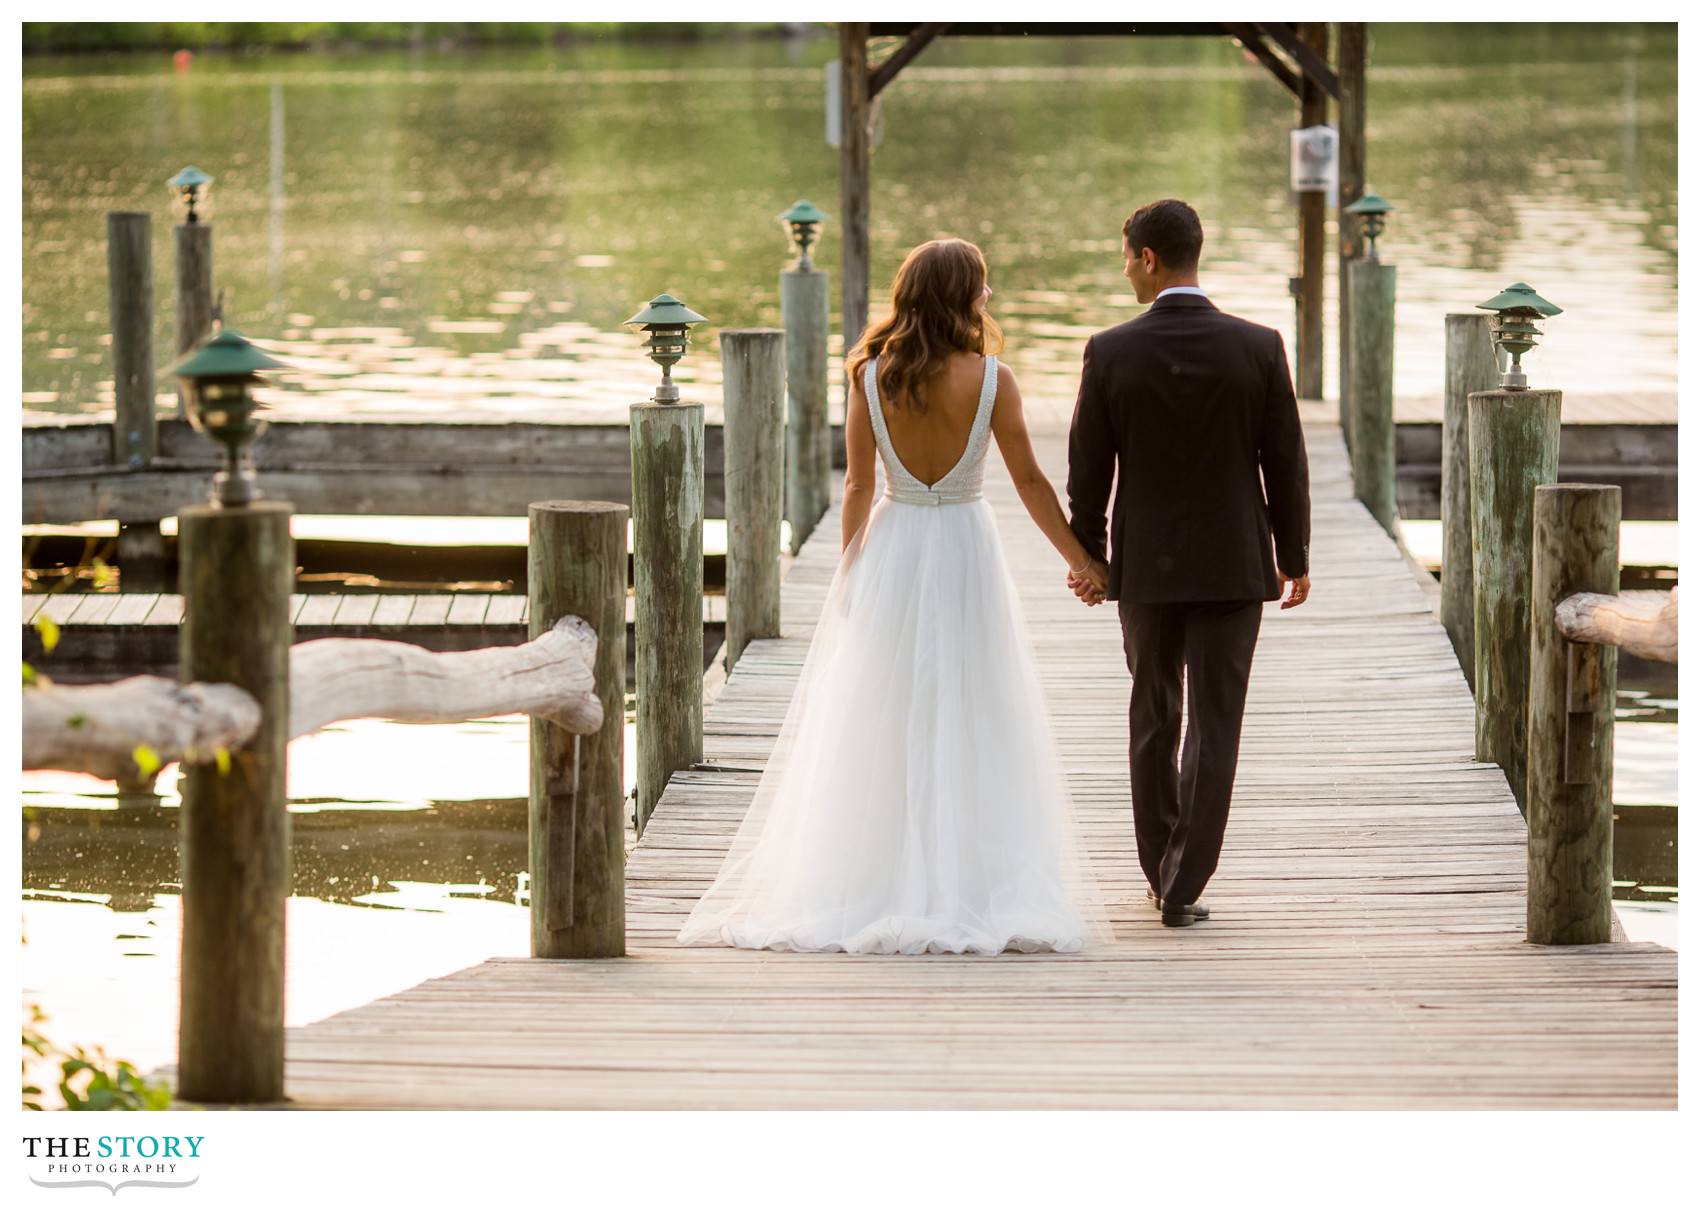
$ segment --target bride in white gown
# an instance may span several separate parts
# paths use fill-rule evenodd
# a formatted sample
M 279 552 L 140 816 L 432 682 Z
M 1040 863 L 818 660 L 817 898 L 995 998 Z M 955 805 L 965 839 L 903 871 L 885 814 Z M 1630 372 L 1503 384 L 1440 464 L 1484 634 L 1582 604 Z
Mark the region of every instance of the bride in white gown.
M 679 940 L 778 950 L 871 953 L 1073 951 L 1110 936 L 1100 899 L 1087 873 L 1023 618 L 981 482 L 990 440 L 995 437 L 1024 505 L 1070 568 L 1103 584 L 1106 574 L 1076 539 L 1031 449 L 1014 377 L 984 349 L 1002 336 L 984 309 L 990 294 L 981 250 L 963 240 L 941 240 L 913 249 L 896 276 L 891 316 L 873 325 L 846 361 L 851 377 L 843 515 L 844 550 L 788 713 L 748 814 L 714 883 L 688 917 Z M 883 499 L 874 502 L 875 448 L 885 470 Z

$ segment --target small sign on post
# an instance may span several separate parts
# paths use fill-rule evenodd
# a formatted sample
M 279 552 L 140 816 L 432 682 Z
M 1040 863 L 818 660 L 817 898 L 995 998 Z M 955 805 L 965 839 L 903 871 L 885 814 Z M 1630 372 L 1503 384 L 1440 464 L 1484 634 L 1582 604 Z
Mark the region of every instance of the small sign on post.
M 1327 192 L 1331 198 L 1337 195 L 1339 162 L 1337 132 L 1331 125 L 1316 125 L 1292 130 L 1290 134 L 1290 189 L 1295 192 Z
M 834 148 L 840 147 L 842 130 L 842 62 L 835 59 L 824 64 L 825 78 L 825 133 L 828 146 Z

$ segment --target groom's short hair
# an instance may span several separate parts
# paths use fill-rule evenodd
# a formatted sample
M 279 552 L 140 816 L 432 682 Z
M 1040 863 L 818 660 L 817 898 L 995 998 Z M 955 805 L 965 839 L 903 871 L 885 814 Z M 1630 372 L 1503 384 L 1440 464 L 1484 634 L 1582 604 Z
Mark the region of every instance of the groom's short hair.
M 1197 212 L 1185 202 L 1174 199 L 1163 199 L 1138 208 L 1124 223 L 1123 234 L 1132 250 L 1150 247 L 1164 265 L 1172 270 L 1195 270 L 1199 262 L 1203 239 L 1202 225 Z

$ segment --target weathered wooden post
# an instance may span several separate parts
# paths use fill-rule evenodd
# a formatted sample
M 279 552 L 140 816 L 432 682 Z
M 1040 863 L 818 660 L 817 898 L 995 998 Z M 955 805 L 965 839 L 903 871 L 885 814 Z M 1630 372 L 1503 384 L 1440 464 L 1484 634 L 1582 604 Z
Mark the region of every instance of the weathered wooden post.
M 1533 319 L 1560 313 L 1525 284 L 1519 283 L 1479 307 L 1495 311 L 1495 342 L 1512 354 L 1512 365 L 1500 375 L 1501 388 L 1468 396 L 1476 664 L 1476 759 L 1500 764 L 1520 807 L 1526 809 L 1526 780 L 1530 643 L 1529 612 L 1534 488 L 1556 481 L 1562 392 L 1528 389 L 1519 356 L 1533 346 L 1538 335 Z
M 1612 923 L 1613 751 L 1617 648 L 1608 644 L 1569 642 L 1561 632 L 1557 616 L 1559 604 L 1576 592 L 1614 594 L 1618 591 L 1621 489 L 1616 485 L 1549 484 L 1534 488 L 1531 592 L 1527 794 L 1528 846 L 1527 941 L 1542 944 L 1609 943 Z
M 1337 201 L 1341 212 L 1337 217 L 1339 244 L 1338 281 L 1346 282 L 1348 264 L 1361 256 L 1365 248 L 1360 225 L 1347 218 L 1345 211 L 1364 194 L 1367 170 L 1365 129 L 1366 109 L 1367 23 L 1341 22 L 1337 24 L 1336 67 L 1339 85 L 1338 105 L 1339 161 Z M 1353 318 L 1349 293 L 1343 290 L 1339 292 L 1337 334 L 1339 345 L 1339 409 L 1341 433 L 1349 438 L 1350 368 Z
M 1321 399 L 1323 395 L 1324 336 L 1323 331 L 1326 192 L 1318 187 L 1298 193 L 1298 240 L 1300 272 L 1295 281 L 1296 323 L 1296 395 L 1303 399 Z M 1301 128 L 1317 127 L 1327 122 L 1328 94 L 1309 72 L 1301 71 L 1299 124 Z M 1296 23 L 1296 38 L 1326 65 L 1329 57 L 1329 23 L 1313 21 Z
M 256 734 L 222 759 L 212 753 L 184 763 L 181 821 L 182 919 L 178 1097 L 215 1103 L 275 1102 L 283 1097 L 286 902 L 291 887 L 290 830 L 286 798 L 286 747 L 289 731 L 289 657 L 292 634 L 290 603 L 295 567 L 289 502 L 261 500 L 241 452 L 254 433 L 250 388 L 256 371 L 280 365 L 228 330 L 172 369 L 190 384 L 190 406 L 198 427 L 225 445 L 229 463 L 215 480 L 215 503 L 180 510 L 180 587 L 186 604 L 180 637 L 180 681 L 231 684 L 253 695 L 262 713 Z
M 1393 411 L 1393 368 L 1395 329 L 1396 267 L 1380 262 L 1376 242 L 1393 207 L 1372 192 L 1346 208 L 1345 214 L 1361 219 L 1367 246 L 1362 257 L 1348 263 L 1344 289 L 1350 299 L 1352 352 L 1350 367 L 1350 453 L 1355 495 L 1390 535 L 1397 533 L 1395 421 Z
M 211 225 L 207 222 L 209 195 L 214 178 L 193 166 L 186 166 L 167 183 L 172 192 L 179 221 L 175 228 L 175 333 L 176 351 L 180 357 L 198 346 L 211 332 L 214 307 L 212 284 L 213 247 Z M 188 402 L 185 390 L 180 387 L 180 416 L 188 416 Z
M 787 225 L 799 250 L 798 260 L 780 273 L 780 293 L 784 328 L 788 409 L 785 421 L 785 516 L 790 524 L 790 551 L 795 555 L 830 505 L 831 465 L 831 434 L 828 403 L 829 274 L 815 267 L 809 252 L 827 215 L 806 200 L 800 200 L 780 218 Z
M 871 156 L 869 121 L 872 101 L 868 57 L 869 22 L 840 22 L 840 93 L 842 124 L 840 133 L 841 237 L 841 325 L 844 352 L 851 351 L 866 326 L 868 317 L 871 256 L 870 232 Z
M 1497 384 L 1498 373 L 1489 318 L 1480 312 L 1448 314 L 1445 318 L 1445 387 L 1442 435 L 1441 496 L 1442 539 L 1440 619 L 1449 636 L 1466 681 L 1475 688 L 1473 562 L 1470 493 L 1469 395 L 1489 391 Z
M 532 717 L 530 729 L 529 845 L 531 952 L 534 957 L 585 959 L 625 954 L 624 835 L 624 723 L 627 506 L 595 501 L 550 501 L 530 504 L 528 553 L 529 637 L 536 640 L 569 614 L 585 620 L 596 633 L 595 690 L 603 708 L 600 731 L 581 737 L 547 719 Z
M 649 355 L 664 372 L 653 399 L 633 405 L 630 414 L 636 615 L 636 661 L 637 829 L 641 832 L 672 774 L 701 761 L 703 754 L 703 597 L 704 421 L 701 403 L 682 403 L 669 371 L 687 349 L 689 327 L 705 320 L 671 295 L 660 294 L 628 322 L 647 331 Z
M 726 670 L 730 673 L 750 639 L 777 637 L 780 633 L 780 533 L 785 443 L 785 332 L 775 329 L 722 330 L 720 337 L 724 392 L 724 472 L 728 538 L 727 561 Z
M 150 214 L 115 212 L 107 215 L 107 244 L 115 408 L 111 450 L 111 462 L 134 472 L 146 468 L 157 455 L 157 422 L 154 403 L 155 381 L 153 362 L 153 293 Z M 165 548 L 159 521 L 120 521 L 117 550 L 125 591 L 156 592 L 167 589 Z

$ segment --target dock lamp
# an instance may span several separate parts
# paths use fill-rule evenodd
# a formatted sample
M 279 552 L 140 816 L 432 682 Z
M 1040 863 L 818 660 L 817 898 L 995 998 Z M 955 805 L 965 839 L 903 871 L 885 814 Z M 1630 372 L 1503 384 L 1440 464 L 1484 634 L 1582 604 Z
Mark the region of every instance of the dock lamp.
M 1345 213 L 1362 217 L 1362 233 L 1367 242 L 1366 259 L 1373 261 L 1379 261 L 1376 240 L 1385 229 L 1386 224 L 1385 215 L 1397 209 L 1377 194 L 1368 193 L 1345 208 Z
M 1528 381 L 1520 362 L 1522 354 L 1534 348 L 1542 334 L 1535 321 L 1563 313 L 1562 309 L 1541 297 L 1527 283 L 1517 282 L 1489 300 L 1476 305 L 1478 309 L 1492 311 L 1491 329 L 1495 344 L 1510 354 L 1510 364 L 1500 372 L 1500 387 L 1509 390 L 1528 390 Z
M 166 182 L 173 196 L 174 209 L 183 224 L 197 224 L 211 213 L 209 195 L 214 177 L 191 165 L 184 168 Z
M 788 210 L 779 216 L 780 222 L 788 228 L 791 239 L 798 249 L 797 270 L 812 270 L 811 248 L 818 238 L 820 225 L 830 217 L 808 200 L 800 199 Z
M 265 422 L 255 420 L 254 413 L 259 406 L 250 393 L 258 372 L 285 366 L 259 349 L 238 332 L 225 328 L 185 356 L 165 372 L 187 381 L 188 418 L 192 427 L 225 447 L 227 465 L 214 476 L 212 503 L 225 507 L 247 505 L 261 496 L 253 467 L 244 457 L 247 446 L 264 430 Z
M 653 397 L 655 403 L 679 403 L 680 390 L 671 379 L 671 369 L 684 355 L 688 347 L 689 330 L 692 325 L 706 322 L 706 318 L 693 311 L 672 295 L 664 293 L 657 296 L 624 324 L 648 333 L 645 343 L 649 356 L 662 370 L 662 379 Z

